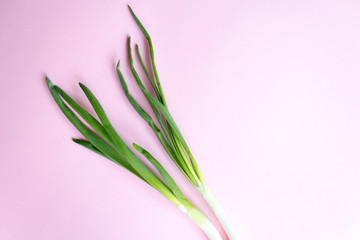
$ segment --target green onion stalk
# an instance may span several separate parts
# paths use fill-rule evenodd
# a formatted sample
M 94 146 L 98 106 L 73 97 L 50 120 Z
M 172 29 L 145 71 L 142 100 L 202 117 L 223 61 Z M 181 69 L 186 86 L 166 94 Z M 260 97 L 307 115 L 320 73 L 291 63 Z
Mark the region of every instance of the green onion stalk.
M 192 219 L 205 233 L 210 240 L 221 240 L 221 236 L 214 226 L 204 214 L 191 204 L 183 194 L 177 185 L 160 163 L 146 150 L 140 146 L 134 143 L 133 147 L 149 161 L 153 165 L 160 175 L 162 180 L 156 174 L 143 164 L 141 160 L 134 154 L 117 133 L 108 118 L 98 100 L 86 86 L 80 83 L 81 88 L 94 109 L 100 121 L 100 122 L 77 103 L 59 87 L 55 85 L 46 77 L 47 84 L 53 98 L 63 113 L 77 129 L 87 140 L 77 139 L 73 139 L 74 142 L 108 159 L 121 166 L 155 189 L 178 207 L 182 211 Z M 75 111 L 82 119 L 82 120 L 73 112 Z M 84 122 L 88 123 L 88 127 Z
M 136 45 L 137 56 L 141 64 L 142 68 L 151 84 L 156 96 L 151 95 L 144 86 L 134 66 L 133 56 L 132 58 L 131 38 L 129 36 L 128 43 L 129 58 L 131 70 L 136 81 L 152 109 L 158 122 L 159 122 L 161 131 L 145 111 L 138 105 L 130 94 L 123 76 L 120 70 L 120 60 L 117 65 L 117 72 L 124 91 L 130 103 L 138 113 L 150 126 L 154 131 L 165 150 L 183 174 L 194 187 L 202 196 L 208 204 L 225 230 L 230 240 L 235 240 L 239 239 L 237 232 L 230 222 L 223 210 L 206 184 L 201 174 L 198 166 L 185 140 L 170 113 L 163 93 L 158 74 L 155 64 L 154 51 L 151 38 L 147 31 L 133 11 L 129 6 L 131 14 L 138 26 L 147 40 L 150 52 L 152 71 L 152 75 L 148 70 L 145 65 L 138 46 Z

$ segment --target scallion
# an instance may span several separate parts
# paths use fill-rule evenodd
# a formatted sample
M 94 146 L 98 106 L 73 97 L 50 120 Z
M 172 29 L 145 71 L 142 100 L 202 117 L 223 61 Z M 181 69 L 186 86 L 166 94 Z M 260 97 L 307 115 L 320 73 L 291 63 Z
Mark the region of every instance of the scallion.
M 152 96 L 145 88 L 140 79 L 138 74 L 135 69 L 133 63 L 130 37 L 128 42 L 129 46 L 129 52 L 130 64 L 133 75 L 151 107 L 160 124 L 165 136 L 161 135 L 152 127 L 165 150 L 176 165 L 194 187 L 203 197 L 211 208 L 226 232 L 230 240 L 235 240 L 239 239 L 237 232 L 230 222 L 219 204 L 205 182 L 201 174 L 198 166 L 185 140 L 170 113 L 163 93 L 155 63 L 154 51 L 151 38 L 147 31 L 133 11 L 130 6 L 128 6 L 132 16 L 140 29 L 147 40 L 150 52 L 153 75 L 155 78 L 155 82 L 146 68 L 137 45 L 136 45 L 138 57 L 142 67 L 147 76 L 156 95 L 156 97 Z M 128 99 L 132 105 L 139 114 L 147 122 L 154 122 L 148 118 L 149 114 L 146 114 L 146 118 L 144 118 L 143 110 L 139 111 L 139 105 L 133 103 L 135 102 L 134 98 L 130 95 L 124 79 L 118 65 L 117 68 L 118 74 L 124 90 Z
M 114 162 L 123 167 L 157 190 L 186 214 L 205 232 L 209 239 L 220 240 L 221 236 L 206 216 L 189 202 L 177 185 L 161 164 L 145 149 L 134 143 L 133 147 L 151 163 L 162 177 L 160 178 L 151 170 L 143 164 L 139 158 L 124 142 L 115 130 L 98 100 L 94 95 L 85 85 L 80 83 L 81 88 L 95 111 L 100 122 L 77 103 L 59 87 L 53 85 L 50 79 L 46 77 L 47 84 L 53 98 L 61 110 L 70 121 L 87 140 L 73 139 L 74 142 Z M 211 208 L 224 228 L 230 240 L 238 240 L 237 234 L 218 203 L 205 183 L 198 166 L 184 138 L 169 111 L 161 86 L 155 63 L 154 50 L 150 36 L 131 8 L 129 7 L 131 14 L 148 42 L 152 67 L 151 72 L 147 69 L 141 56 L 139 48 L 136 44 L 137 56 L 156 96 L 151 95 L 142 82 L 134 66 L 131 44 L 131 38 L 128 39 L 128 44 L 130 67 L 137 84 L 143 93 L 153 111 L 159 126 L 139 104 L 130 93 L 123 75 L 120 69 L 120 59 L 116 67 L 116 70 L 127 99 L 140 116 L 145 120 L 154 132 L 161 144 L 172 160 L 188 180 L 203 197 Z
M 174 181 L 158 161 L 139 145 L 134 144 L 134 148 L 139 152 L 146 157 L 159 173 L 162 179 L 158 178 L 150 169 L 146 167 L 136 155 L 130 150 L 117 133 L 113 127 L 99 102 L 90 90 L 84 85 L 80 83 L 80 86 L 93 107 L 100 120 L 100 122 L 85 110 L 78 104 L 59 87 L 53 85 L 49 78 L 46 77 L 47 84 L 52 96 L 59 107 L 65 115 L 70 121 L 87 140 L 73 139 L 74 142 L 114 162 L 128 170 L 145 182 L 157 190 L 168 199 L 172 202 L 186 214 L 206 233 L 209 239 L 221 240 L 220 236 L 213 224 L 209 221 L 207 217 L 203 214 L 188 201 Z M 87 127 L 73 111 L 74 110 L 91 128 Z

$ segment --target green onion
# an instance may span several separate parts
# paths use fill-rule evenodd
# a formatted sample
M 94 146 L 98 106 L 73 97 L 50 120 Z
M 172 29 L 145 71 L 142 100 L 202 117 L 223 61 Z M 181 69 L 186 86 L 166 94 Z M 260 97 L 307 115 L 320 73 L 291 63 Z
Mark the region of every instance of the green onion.
M 130 6 L 128 6 L 132 16 L 146 39 L 148 43 L 151 59 L 152 71 L 155 81 L 154 81 L 144 63 L 137 45 L 136 44 L 137 55 L 141 64 L 142 68 L 151 84 L 152 87 L 157 97 L 152 96 L 144 86 L 140 79 L 138 74 L 134 68 L 130 37 L 128 42 L 130 66 L 135 79 L 152 109 L 159 123 L 164 134 L 161 134 L 159 129 L 152 126 L 154 121 L 142 109 L 136 102 L 129 92 L 125 81 L 118 64 L 117 67 L 118 76 L 128 99 L 132 105 L 139 114 L 150 126 L 155 132 L 160 142 L 169 156 L 188 180 L 203 197 L 211 208 L 226 232 L 230 240 L 234 240 L 239 239 L 238 234 L 230 222 L 219 204 L 205 183 L 198 166 L 184 138 L 169 111 L 161 86 L 155 63 L 154 51 L 151 38 L 147 31 L 133 11 Z
M 49 78 L 46 77 L 47 85 L 54 100 L 65 115 L 70 121 L 87 140 L 73 139 L 74 142 L 116 163 L 131 172 L 145 182 L 158 191 L 192 219 L 207 235 L 209 239 L 218 240 L 222 239 L 214 226 L 207 217 L 191 204 L 183 194 L 177 185 L 160 163 L 147 151 L 138 145 L 134 144 L 134 148 L 144 156 L 155 168 L 159 173 L 162 179 L 158 177 L 147 167 L 141 161 L 130 149 L 124 142 L 113 127 L 101 105 L 97 99 L 89 89 L 84 85 L 80 83 L 80 86 L 88 99 L 100 120 L 100 122 L 85 110 L 60 88 L 53 85 Z M 83 120 L 83 121 L 72 111 L 74 110 Z M 84 120 L 89 126 L 85 126 Z M 153 123 L 154 129 L 156 129 L 155 123 Z
M 191 204 L 183 194 L 177 185 L 161 164 L 145 149 L 134 143 L 133 147 L 153 165 L 162 178 L 159 178 L 154 172 L 144 165 L 137 155 L 125 144 L 112 125 L 100 103 L 91 91 L 83 84 L 79 84 L 96 113 L 98 120 L 83 108 L 60 88 L 53 85 L 50 79 L 46 77 L 48 87 L 53 98 L 63 113 L 87 140 L 73 139 L 74 142 L 110 160 L 126 169 L 158 191 L 192 219 L 205 233 L 212 240 L 221 240 L 220 235 L 214 226 L 204 214 Z M 147 69 L 142 58 L 138 45 L 136 45 L 137 56 L 156 96 L 151 95 L 142 82 L 134 66 L 134 60 L 132 55 L 131 38 L 128 39 L 129 60 L 132 73 L 138 85 L 148 102 L 156 118 L 157 124 L 139 104 L 130 93 L 123 75 L 120 69 L 120 59 L 116 67 L 116 70 L 126 97 L 136 111 L 152 129 L 166 152 L 182 173 L 206 201 L 222 225 L 230 240 L 235 240 L 239 239 L 235 230 L 206 184 L 201 174 L 198 166 L 184 138 L 169 111 L 161 85 L 155 63 L 154 50 L 150 36 L 129 5 L 131 14 L 148 42 L 152 67 L 151 72 Z

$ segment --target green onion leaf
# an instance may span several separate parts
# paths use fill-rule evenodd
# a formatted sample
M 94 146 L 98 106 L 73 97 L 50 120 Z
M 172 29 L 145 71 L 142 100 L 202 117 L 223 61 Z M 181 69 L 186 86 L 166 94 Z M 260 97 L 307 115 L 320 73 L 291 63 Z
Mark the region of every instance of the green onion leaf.
M 133 144 L 134 148 L 149 160 L 152 165 L 156 168 L 164 180 L 167 184 L 167 185 L 178 199 L 185 199 L 185 196 L 184 196 L 179 188 L 174 181 L 167 172 L 157 160 L 147 151 L 140 146 L 134 143 Z
M 120 154 L 112 148 L 99 137 L 95 134 L 84 124 L 81 121 L 71 110 L 62 100 L 55 90 L 54 86 L 50 80 L 50 79 L 46 77 L 47 84 L 50 91 L 55 101 L 64 114 L 69 120 L 79 131 L 89 142 L 106 155 L 125 168 L 134 174 L 139 176 L 139 174 L 128 162 L 124 156 Z
M 143 91 L 146 95 L 150 102 L 156 106 L 162 114 L 171 128 L 171 129 L 180 142 L 181 144 L 184 148 L 190 160 L 196 174 L 199 179 L 202 180 L 202 176 L 201 176 L 199 168 L 192 155 L 189 148 L 186 143 L 177 125 L 169 112 L 165 106 L 149 93 L 143 86 L 139 85 L 138 85 Z
M 145 65 L 140 52 L 139 47 L 136 43 L 136 49 L 138 58 L 141 64 L 143 69 L 147 76 L 153 88 L 158 99 L 161 100 L 161 96 L 159 91 L 154 81 L 150 75 Z
M 128 6 L 132 16 L 142 32 L 145 38 L 147 39 L 149 47 L 153 71 L 156 81 L 159 91 L 161 98 L 160 102 L 161 101 L 166 107 L 166 102 L 159 79 L 157 71 L 155 64 L 154 50 L 153 49 L 152 41 L 149 34 L 148 33 L 142 24 L 133 11 L 129 5 Z
M 101 124 L 101 123 L 85 110 L 78 104 L 67 94 L 59 87 L 55 85 L 54 88 L 59 95 L 80 115 L 99 135 L 100 136 L 108 142 L 108 144 L 112 145 L 112 141 L 110 137 L 104 128 Z
M 78 139 L 72 138 L 73 142 L 74 142 L 94 152 L 102 156 L 103 157 L 107 158 L 112 161 L 112 159 L 111 159 L 102 152 L 97 148 L 90 143 L 89 141 Z
M 170 135 L 167 130 L 155 105 L 151 103 L 147 95 L 143 92 L 156 116 L 167 138 L 167 141 L 160 130 L 156 125 L 151 117 L 145 112 L 131 95 L 129 92 L 126 82 L 121 72 L 119 67 L 120 63 L 120 59 L 117 65 L 117 69 L 118 75 L 126 96 L 133 107 L 138 113 L 150 126 L 153 130 L 157 136 L 162 145 L 172 159 L 185 176 L 189 179 L 189 181 L 195 184 L 198 183 L 191 172 L 192 169 L 185 163 L 179 159 L 177 155 L 172 148 L 177 146 L 173 142 Z M 131 39 L 129 36 L 129 59 L 132 72 L 136 80 L 137 84 L 141 86 L 141 90 L 145 89 L 133 65 L 133 60 L 131 52 Z M 171 146 L 167 143 L 170 142 Z

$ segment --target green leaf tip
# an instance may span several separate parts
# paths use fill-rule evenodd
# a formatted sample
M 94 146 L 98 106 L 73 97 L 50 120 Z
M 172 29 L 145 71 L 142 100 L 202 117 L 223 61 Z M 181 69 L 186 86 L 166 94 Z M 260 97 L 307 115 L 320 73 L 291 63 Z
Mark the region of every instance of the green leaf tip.
M 116 65 L 116 68 L 119 69 L 120 67 L 120 59 L 119 59 Z
M 134 149 L 140 152 L 141 147 L 135 143 L 133 143 L 133 145 Z
M 131 5 L 127 5 L 129 10 L 130 10 L 131 14 L 135 15 L 131 7 L 129 6 Z
M 82 141 L 80 139 L 72 138 L 72 141 L 76 143 L 80 143 Z
M 45 75 L 45 79 L 49 88 L 52 87 L 53 87 L 53 85 L 50 79 L 46 76 Z
M 87 88 L 85 85 L 80 82 L 78 83 L 79 85 L 82 89 Z
M 141 30 L 146 39 L 148 39 L 149 41 L 150 37 L 148 33 L 138 18 L 135 14 L 131 7 L 128 4 L 128 7 L 132 16 L 134 19 L 136 23 Z

